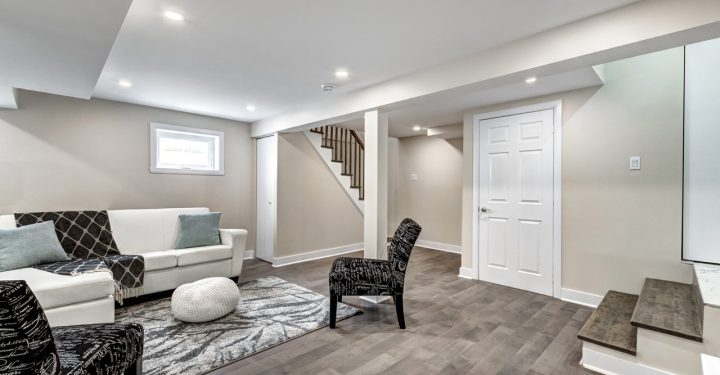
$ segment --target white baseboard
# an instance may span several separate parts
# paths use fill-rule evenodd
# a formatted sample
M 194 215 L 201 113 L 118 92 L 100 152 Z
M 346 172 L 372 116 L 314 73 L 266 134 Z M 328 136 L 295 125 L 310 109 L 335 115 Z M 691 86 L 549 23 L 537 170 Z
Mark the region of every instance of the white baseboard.
M 476 277 L 471 267 L 461 267 L 459 270 L 459 277 L 469 279 L 476 279 Z
M 254 259 L 255 257 L 255 250 L 245 250 L 244 255 L 244 259 Z
M 295 255 L 280 257 L 275 257 L 273 260 L 273 266 L 278 267 L 324 258 L 362 250 L 364 247 L 364 243 L 357 243 L 338 247 L 319 250 Z
M 359 298 L 373 303 L 378 304 L 382 302 L 392 298 L 393 297 L 387 296 L 360 296 Z
M 600 352 L 587 347 L 588 343 L 584 343 L 582 351 L 582 356 L 581 365 L 586 369 L 607 375 L 671 375 L 671 373 L 654 368 L 635 362 Z
M 562 288 L 561 293 L 561 300 L 586 306 L 595 308 L 599 305 L 603 298 L 603 296 L 598 295 L 579 291 L 570 289 Z
M 418 239 L 415 244 L 416 246 L 430 249 L 443 251 L 447 252 L 461 254 L 462 250 L 461 246 L 437 242 Z

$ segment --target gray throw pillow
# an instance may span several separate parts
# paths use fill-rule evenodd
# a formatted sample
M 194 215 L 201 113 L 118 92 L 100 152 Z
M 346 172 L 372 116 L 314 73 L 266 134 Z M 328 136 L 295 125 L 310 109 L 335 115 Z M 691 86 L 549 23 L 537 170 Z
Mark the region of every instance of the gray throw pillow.
M 14 229 L 0 229 L 0 272 L 29 267 L 35 265 L 54 262 L 70 260 L 61 245 L 55 232 L 54 224 L 51 220 Z
M 196 247 L 218 245 L 220 244 L 219 225 L 221 214 L 220 212 L 213 212 L 205 214 L 183 214 L 179 215 L 179 219 L 180 229 L 177 243 L 175 248 L 180 249 Z

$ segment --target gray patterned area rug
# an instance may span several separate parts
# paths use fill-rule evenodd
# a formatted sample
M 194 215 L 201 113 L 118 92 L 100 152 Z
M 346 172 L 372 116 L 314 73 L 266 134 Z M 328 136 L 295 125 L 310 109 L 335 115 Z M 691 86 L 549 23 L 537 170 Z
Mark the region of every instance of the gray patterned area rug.
M 116 310 L 116 321 L 142 324 L 145 331 L 145 343 L 143 359 L 143 374 L 201 374 L 228 364 L 328 325 L 329 319 L 329 298 L 300 286 L 275 277 L 265 277 L 239 285 L 240 303 L 233 313 L 217 320 L 205 323 L 185 323 L 177 320 L 171 315 L 170 298 L 156 300 Z M 359 313 L 359 309 L 340 303 L 338 307 L 337 318 L 341 320 Z

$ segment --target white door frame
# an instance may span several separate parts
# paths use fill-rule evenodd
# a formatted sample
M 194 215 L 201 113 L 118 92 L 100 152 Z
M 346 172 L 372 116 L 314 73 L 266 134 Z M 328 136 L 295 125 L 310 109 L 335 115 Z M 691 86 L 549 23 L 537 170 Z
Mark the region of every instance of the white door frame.
M 478 130 L 479 122 L 483 120 L 520 114 L 551 109 L 553 113 L 554 138 L 553 142 L 554 152 L 553 175 L 553 278 L 553 297 L 561 299 L 561 258 L 562 254 L 561 237 L 561 179 L 562 127 L 562 100 L 549 102 L 484 113 L 478 113 L 473 116 L 472 131 L 473 137 L 473 210 L 472 245 L 472 269 L 474 278 L 480 279 L 479 251 L 479 170 L 480 144 L 480 135 Z

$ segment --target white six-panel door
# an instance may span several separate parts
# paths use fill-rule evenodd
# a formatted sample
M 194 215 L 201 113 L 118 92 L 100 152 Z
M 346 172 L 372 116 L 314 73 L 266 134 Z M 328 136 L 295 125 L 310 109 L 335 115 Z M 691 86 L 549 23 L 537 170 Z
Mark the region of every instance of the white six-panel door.
M 538 111 L 478 121 L 479 141 L 479 214 L 478 218 L 479 232 L 479 276 L 481 280 L 553 296 L 553 180 L 553 154 L 553 110 Z

